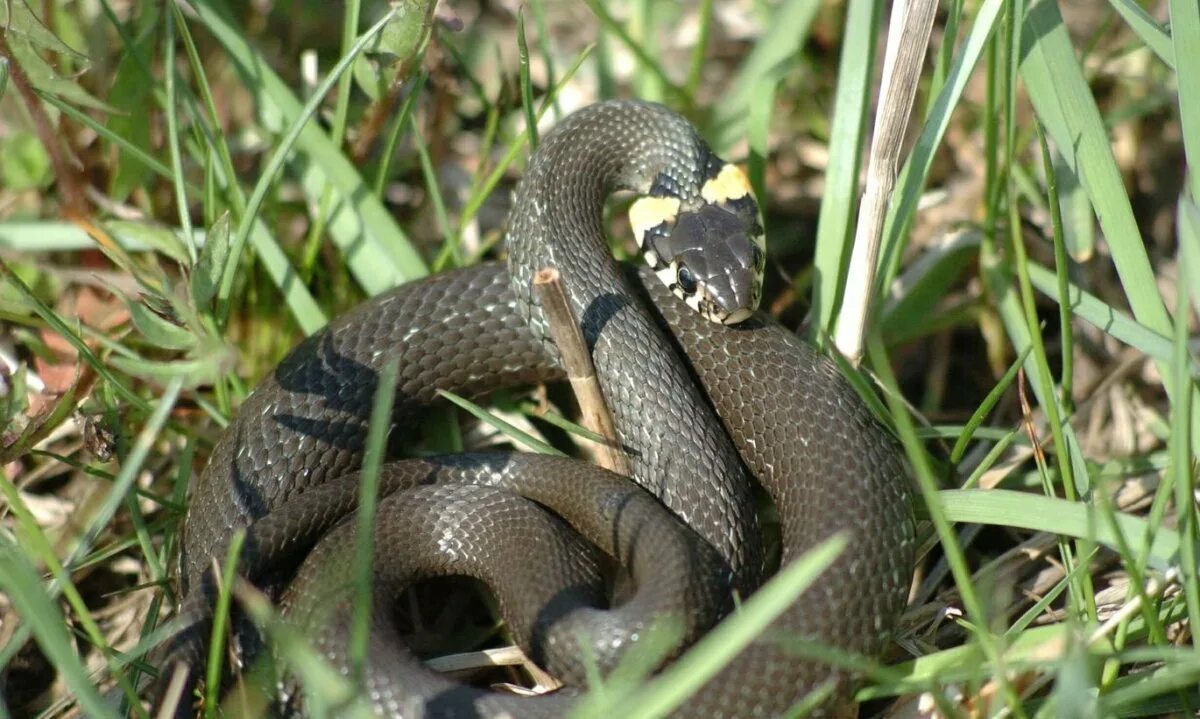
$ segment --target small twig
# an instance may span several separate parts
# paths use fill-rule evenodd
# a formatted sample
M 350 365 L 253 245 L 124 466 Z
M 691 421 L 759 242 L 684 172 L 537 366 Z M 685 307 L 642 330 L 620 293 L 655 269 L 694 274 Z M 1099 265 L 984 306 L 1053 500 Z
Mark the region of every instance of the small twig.
M 527 670 L 541 690 L 533 693 L 538 694 L 561 687 L 562 683 L 545 672 L 527 657 L 520 647 L 513 645 L 503 647 L 485 649 L 471 652 L 447 655 L 426 660 L 425 664 L 428 668 L 441 673 L 459 672 L 499 666 L 519 666 Z
M 491 648 L 469 652 L 446 655 L 431 658 L 424 661 L 425 666 L 431 670 L 443 673 L 464 671 L 488 667 L 505 666 L 516 666 L 524 664 L 529 661 L 520 647 L 513 645 L 503 647 Z
M 598 443 L 597 462 L 607 469 L 627 476 L 631 474 L 631 469 L 617 439 L 614 422 L 603 397 L 592 361 L 581 331 L 568 303 L 560 274 L 556 268 L 547 267 L 538 271 L 533 280 L 533 285 L 547 318 L 551 335 L 562 356 L 564 366 L 581 411 L 581 425 L 606 439 Z
M 900 0 L 893 5 L 876 117 L 876 124 L 869 155 L 866 183 L 861 201 L 844 296 L 834 335 L 834 343 L 838 350 L 854 364 L 858 364 L 862 356 L 866 323 L 871 311 L 883 224 L 895 185 L 901 150 L 937 6 L 936 0 Z

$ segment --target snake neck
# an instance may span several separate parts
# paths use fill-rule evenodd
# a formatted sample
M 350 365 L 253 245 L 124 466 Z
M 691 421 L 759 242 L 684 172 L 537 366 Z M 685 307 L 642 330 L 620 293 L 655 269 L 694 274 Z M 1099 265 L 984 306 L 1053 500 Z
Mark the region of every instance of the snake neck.
M 545 137 L 516 193 L 508 239 L 510 279 L 519 312 L 551 358 L 558 358 L 544 315 L 533 294 L 532 279 L 537 270 L 550 265 L 560 271 L 568 299 L 588 345 L 622 445 L 628 448 L 633 479 L 658 497 L 726 559 L 739 587 L 751 586 L 759 571 L 756 521 L 747 478 L 727 435 L 670 339 L 612 257 L 603 228 L 604 203 L 616 190 L 675 198 L 687 209 L 701 204 L 704 181 L 719 162 L 684 119 L 660 106 L 635 102 L 607 102 L 576 112 Z
M 612 101 L 594 105 L 572 114 L 546 136 L 517 189 L 507 241 L 510 271 L 521 314 L 549 346 L 545 319 L 533 296 L 531 281 L 537 270 L 550 265 L 559 270 L 576 315 L 584 325 L 585 336 L 591 337 L 610 311 L 633 300 L 612 256 L 602 222 L 605 203 L 617 191 L 674 196 L 685 206 L 698 203 L 707 167 L 717 159 L 685 119 L 659 105 L 633 101 Z

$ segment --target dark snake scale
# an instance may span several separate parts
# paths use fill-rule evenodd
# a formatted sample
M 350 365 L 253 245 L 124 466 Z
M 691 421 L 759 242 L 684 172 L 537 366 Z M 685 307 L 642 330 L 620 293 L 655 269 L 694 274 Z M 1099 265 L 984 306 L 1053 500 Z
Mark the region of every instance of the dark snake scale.
M 241 569 L 251 579 L 267 575 L 282 560 L 300 568 L 281 598 L 285 613 L 337 667 L 347 668 L 357 478 L 379 373 L 393 359 L 400 363 L 391 441 L 397 450 L 441 389 L 476 398 L 498 389 L 560 380 L 563 375 L 529 282 L 539 267 L 559 269 L 631 462 L 636 484 L 576 460 L 520 454 L 467 455 L 400 461 L 384 466 L 377 522 L 373 614 L 363 694 L 383 717 L 555 717 L 564 715 L 583 687 L 582 632 L 602 670 L 612 666 L 660 618 L 678 621 L 690 643 L 731 607 L 732 589 L 747 593 L 761 581 L 763 559 L 753 485 L 756 479 L 777 506 L 785 564 L 838 531 L 850 539 L 845 552 L 773 626 L 676 712 L 681 717 L 778 717 L 811 692 L 832 683 L 835 690 L 818 715 L 853 715 L 853 676 L 788 652 L 786 638 L 798 637 L 869 657 L 878 655 L 904 604 L 913 557 L 914 527 L 906 471 L 896 446 L 832 362 L 762 313 L 730 327 L 706 320 L 678 299 L 648 269 L 637 274 L 609 257 L 602 224 L 604 201 L 615 190 L 676 196 L 684 209 L 701 203 L 701 188 L 720 164 L 686 121 L 658 105 L 610 101 L 575 112 L 544 138 L 518 188 L 507 239 L 509 263 L 475 266 L 410 283 L 366 302 L 300 344 L 248 398 L 221 439 L 192 497 L 184 528 L 182 616 L 193 624 L 174 639 L 167 656 L 197 672 L 211 599 L 210 561 L 223 557 L 234 529 L 250 527 Z M 463 686 L 424 667 L 398 640 L 389 609 L 407 583 L 435 575 L 476 575 L 491 585 L 513 637 L 535 661 L 577 688 L 530 698 Z M 626 601 L 608 609 L 597 549 L 627 567 L 634 588 Z M 303 713 L 303 700 L 284 684 L 283 709 Z

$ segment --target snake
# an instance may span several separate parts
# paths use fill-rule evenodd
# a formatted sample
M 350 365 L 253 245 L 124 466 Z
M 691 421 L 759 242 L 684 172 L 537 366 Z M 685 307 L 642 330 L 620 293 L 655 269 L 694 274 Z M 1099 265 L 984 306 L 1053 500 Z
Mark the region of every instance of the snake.
M 584 690 L 570 688 L 598 667 L 603 676 L 664 621 L 677 628 L 680 652 L 761 583 L 769 570 L 760 505 L 764 491 L 778 516 L 779 564 L 786 566 L 835 534 L 846 539 L 844 550 L 771 626 L 675 711 L 686 718 L 779 716 L 810 695 L 822 696 L 814 716 L 854 716 L 857 674 L 848 666 L 799 652 L 788 640 L 808 642 L 860 657 L 876 658 L 895 627 L 909 588 L 916 536 L 908 474 L 900 447 L 832 360 L 760 309 L 765 251 L 759 208 L 742 170 L 718 157 L 684 117 L 656 103 L 614 99 L 577 109 L 544 135 L 516 189 L 506 236 L 507 262 L 486 262 L 409 282 L 360 304 L 302 342 L 250 393 L 218 441 L 192 493 L 184 519 L 180 569 L 182 630 L 167 653 L 195 679 L 211 614 L 213 559 L 223 559 L 236 530 L 248 529 L 240 567 L 247 577 L 278 576 L 282 556 L 296 572 L 279 599 L 285 615 L 336 669 L 350 672 L 357 495 L 371 412 L 384 369 L 395 366 L 396 380 L 388 452 L 398 454 L 444 391 L 475 399 L 503 389 L 561 381 L 565 371 L 531 280 L 538 268 L 556 267 L 591 357 L 632 473 L 628 479 L 576 459 L 517 452 L 451 455 L 392 461 L 380 470 L 363 696 L 379 717 L 558 717 L 568 712 Z M 531 698 L 463 685 L 428 669 L 401 643 L 390 610 L 405 585 L 436 575 L 475 575 L 491 586 L 513 639 L 537 662 L 565 680 L 569 688 Z M 628 217 L 647 265 L 639 269 L 613 259 L 605 232 L 605 203 L 616 192 L 635 193 Z M 306 701 L 295 682 L 280 682 L 280 704 L 289 713 L 304 714 Z M 619 599 L 608 594 L 606 573 L 615 562 L 633 586 Z

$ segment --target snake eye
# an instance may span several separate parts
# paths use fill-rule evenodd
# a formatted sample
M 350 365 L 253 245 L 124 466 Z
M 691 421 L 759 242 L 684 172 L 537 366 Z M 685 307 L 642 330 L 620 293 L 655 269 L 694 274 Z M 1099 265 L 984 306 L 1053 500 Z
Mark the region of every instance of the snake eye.
M 685 293 L 690 294 L 696 291 L 697 285 L 697 280 L 691 271 L 686 267 L 681 267 L 678 272 L 678 282 L 681 288 Z

